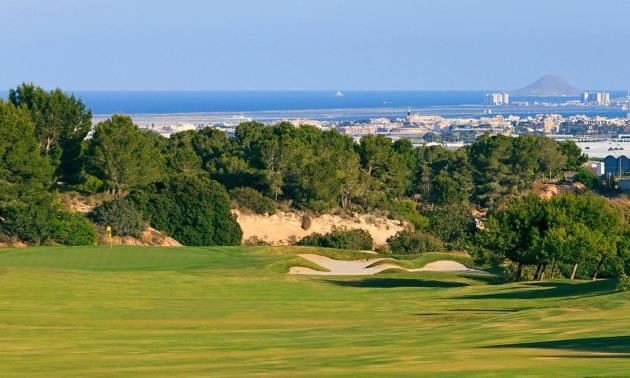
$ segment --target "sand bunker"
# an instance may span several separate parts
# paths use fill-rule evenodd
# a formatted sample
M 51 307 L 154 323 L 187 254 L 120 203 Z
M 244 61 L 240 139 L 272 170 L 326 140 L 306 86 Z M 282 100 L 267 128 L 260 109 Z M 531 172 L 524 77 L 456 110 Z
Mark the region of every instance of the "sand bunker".
M 368 259 L 348 261 L 336 260 L 324 256 L 313 254 L 299 254 L 299 256 L 315 263 L 329 270 L 329 272 L 318 271 L 304 267 L 291 267 L 289 273 L 290 274 L 325 275 L 372 275 L 388 269 L 402 269 L 410 272 L 425 271 L 450 272 L 477 274 L 491 274 L 486 271 L 471 269 L 458 262 L 449 260 L 443 260 L 430 263 L 421 268 L 413 269 L 408 269 L 392 264 L 384 264 L 368 267 L 374 263 L 385 259 L 384 258 Z

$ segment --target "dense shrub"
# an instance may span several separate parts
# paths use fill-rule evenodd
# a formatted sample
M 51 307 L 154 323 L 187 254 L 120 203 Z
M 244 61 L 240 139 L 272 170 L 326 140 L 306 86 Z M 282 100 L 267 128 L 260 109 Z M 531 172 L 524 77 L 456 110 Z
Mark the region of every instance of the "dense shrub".
M 185 245 L 240 245 L 242 237 L 242 231 L 235 218 L 231 213 L 229 196 L 224 187 L 218 183 L 204 176 L 193 176 L 181 175 L 148 186 L 143 189 L 131 192 L 128 198 L 134 202 L 147 218 L 155 229 L 163 231 Z
M 618 279 L 616 286 L 617 290 L 625 292 L 630 291 L 630 279 L 625 273 L 621 273 Z
M 237 187 L 229 191 L 230 196 L 240 209 L 246 209 L 262 215 L 266 214 L 273 215 L 276 211 L 274 200 L 264 196 L 259 192 L 254 189 L 247 187 Z
M 0 233 L 10 237 L 14 237 L 29 244 L 56 243 L 67 245 L 91 245 L 96 243 L 97 237 L 95 229 L 82 214 L 71 212 L 46 205 L 28 204 L 19 204 L 1 209 L 3 220 L 0 224 Z
M 60 244 L 77 246 L 80 245 L 92 245 L 96 244 L 97 238 L 97 233 L 95 229 L 83 215 L 79 213 L 62 210 L 57 212 L 51 222 L 51 239 Z
M 360 229 L 350 230 L 334 228 L 331 232 L 324 234 L 314 233 L 303 238 L 295 244 L 302 246 L 315 246 L 320 247 L 353 250 L 370 250 L 373 246 L 373 241 L 371 235 L 365 230 Z
M 428 252 L 442 251 L 444 248 L 443 242 L 436 236 L 430 233 L 415 231 L 416 232 L 402 231 L 387 240 L 390 247 L 391 252 L 397 254 L 418 254 Z
M 117 236 L 125 236 L 140 237 L 145 228 L 145 223 L 141 212 L 137 210 L 135 204 L 131 201 L 127 199 L 115 199 L 115 200 L 103 202 L 100 206 L 96 207 L 88 216 L 96 223 L 103 226 L 110 226 L 112 230 L 112 235 Z
M 462 205 L 449 205 L 451 206 L 439 207 L 429 214 L 430 226 L 430 230 L 436 234 L 440 239 L 456 249 L 462 248 L 466 242 L 476 230 L 475 221 L 471 214 L 471 210 L 468 206 Z
M 429 225 L 429 219 L 418 212 L 414 202 L 410 200 L 396 200 L 391 202 L 388 206 L 390 212 L 392 217 L 396 219 L 407 221 L 412 224 L 413 224 L 416 230 L 422 230 L 426 229 Z
M 598 176 L 589 171 L 582 168 L 579 168 L 576 173 L 574 177 L 574 181 L 579 182 L 583 184 L 587 187 L 593 189 L 599 188 L 600 184 L 600 180 Z

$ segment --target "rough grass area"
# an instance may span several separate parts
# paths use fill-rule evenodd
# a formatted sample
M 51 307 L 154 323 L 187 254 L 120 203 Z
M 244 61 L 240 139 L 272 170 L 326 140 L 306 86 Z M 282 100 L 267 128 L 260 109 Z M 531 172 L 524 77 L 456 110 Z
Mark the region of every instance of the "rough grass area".
M 417 376 L 446 377 L 478 376 L 489 377 L 522 376 L 627 376 L 630 369 L 630 293 L 615 293 L 613 281 L 558 281 L 491 285 L 492 277 L 432 272 L 384 274 L 366 277 L 295 276 L 282 273 L 295 259 L 295 253 L 317 253 L 335 258 L 358 256 L 356 252 L 259 247 L 203 248 L 121 247 L 77 248 L 52 247 L 0 252 L 0 376 L 162 377 L 241 376 L 255 375 L 288 377 L 313 376 Z
M 483 267 L 477 267 L 472 259 L 469 255 L 462 253 L 433 252 L 431 253 L 426 253 L 419 255 L 414 255 L 411 259 L 407 256 L 396 256 L 372 263 L 370 266 L 375 266 L 385 264 L 393 264 L 408 269 L 414 269 L 421 268 L 430 263 L 443 260 L 450 260 L 459 262 L 470 268 L 477 268 L 481 269 Z
M 298 256 L 296 257 L 284 260 L 279 261 L 271 264 L 268 267 L 269 270 L 276 273 L 288 273 L 291 267 L 303 267 L 312 269 L 318 271 L 327 272 L 331 271 L 311 261 Z

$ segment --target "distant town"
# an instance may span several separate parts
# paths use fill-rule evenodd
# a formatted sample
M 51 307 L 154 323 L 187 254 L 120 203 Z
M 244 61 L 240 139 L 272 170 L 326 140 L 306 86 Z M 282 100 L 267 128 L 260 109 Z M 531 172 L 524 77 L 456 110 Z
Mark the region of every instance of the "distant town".
M 132 116 L 140 128 L 167 136 L 182 131 L 213 127 L 232 135 L 238 125 L 245 122 L 256 121 L 271 125 L 281 122 L 289 122 L 295 126 L 310 125 L 323 129 L 334 129 L 358 139 L 363 135 L 380 134 L 396 139 L 409 138 L 414 145 L 441 144 L 448 148 L 455 148 L 471 143 L 479 136 L 487 133 L 493 135 L 499 134 L 515 136 L 530 133 L 548 136 L 558 140 L 573 139 L 592 156 L 602 158 L 608 155 L 618 156 L 626 149 L 630 150 L 630 144 L 626 147 L 618 143 L 630 141 L 630 112 L 624 117 L 613 117 L 578 115 L 565 116 L 554 113 L 555 108 L 573 107 L 585 111 L 607 107 L 614 107 L 626 111 L 630 102 L 630 97 L 612 99 L 608 92 L 584 92 L 579 100 L 570 100 L 562 102 L 528 101 L 510 102 L 510 94 L 506 92 L 487 93 L 483 99 L 483 105 L 474 105 L 482 114 L 475 116 L 456 117 L 432 114 L 421 114 L 410 109 L 387 109 L 386 116 L 349 120 L 334 118 L 328 113 L 304 112 L 276 112 L 272 114 L 231 114 L 227 113 L 141 114 Z M 519 108 L 535 109 L 539 114 L 526 116 L 493 114 Z M 94 116 L 95 124 L 108 116 Z M 315 118 L 301 117 L 305 115 L 315 115 Z

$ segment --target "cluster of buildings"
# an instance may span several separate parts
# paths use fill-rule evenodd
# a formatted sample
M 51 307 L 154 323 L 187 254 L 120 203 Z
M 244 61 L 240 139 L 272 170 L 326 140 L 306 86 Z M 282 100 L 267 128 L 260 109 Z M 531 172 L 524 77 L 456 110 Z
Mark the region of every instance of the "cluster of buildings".
M 506 92 L 497 92 L 495 93 L 488 93 L 484 95 L 484 105 L 500 106 L 505 105 L 509 105 L 509 94 Z
M 610 94 L 606 92 L 584 92 L 582 95 L 582 102 L 587 105 L 590 104 L 600 106 L 607 106 L 611 105 Z
M 458 118 L 444 118 L 440 116 L 424 115 L 419 115 L 408 112 L 404 119 L 371 119 L 367 122 L 347 122 L 342 125 L 332 126 L 338 128 L 341 132 L 355 136 L 370 134 L 384 134 L 392 136 L 421 137 L 429 133 L 448 138 L 454 135 L 467 136 L 459 140 L 465 140 L 485 133 L 510 135 L 525 133 L 536 133 L 548 135 L 583 135 L 587 136 L 606 135 L 630 134 L 630 117 L 624 118 L 590 117 L 580 115 L 567 117 L 556 114 L 542 114 L 526 117 L 497 115 L 493 116 Z

